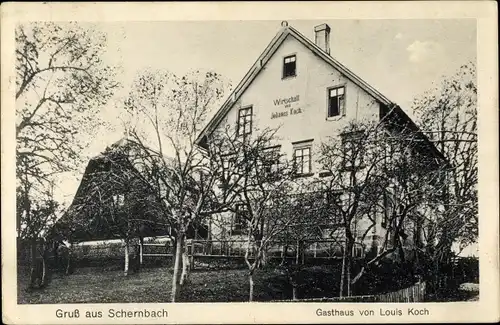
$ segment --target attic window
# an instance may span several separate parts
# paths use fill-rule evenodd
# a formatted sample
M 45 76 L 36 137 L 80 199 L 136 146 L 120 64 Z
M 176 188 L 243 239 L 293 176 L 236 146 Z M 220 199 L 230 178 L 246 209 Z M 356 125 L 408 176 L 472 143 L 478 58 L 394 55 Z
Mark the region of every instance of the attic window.
M 284 79 L 285 78 L 292 77 L 296 76 L 296 55 L 292 55 L 284 58 L 283 69 L 283 74 L 282 78 Z
M 336 117 L 341 115 L 345 115 L 345 87 L 341 87 L 329 88 L 328 91 L 328 118 L 332 117 Z

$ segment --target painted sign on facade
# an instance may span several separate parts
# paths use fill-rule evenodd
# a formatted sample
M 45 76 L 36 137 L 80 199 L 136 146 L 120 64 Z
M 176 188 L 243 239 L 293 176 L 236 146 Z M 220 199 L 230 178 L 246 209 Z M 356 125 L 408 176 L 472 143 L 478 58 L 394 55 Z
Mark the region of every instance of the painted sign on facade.
M 271 119 L 285 117 L 302 113 L 304 111 L 300 108 L 296 108 L 292 107 L 292 104 L 297 103 L 298 103 L 300 99 L 300 95 L 298 95 L 287 98 L 281 98 L 275 99 L 273 100 L 274 106 L 282 106 L 282 105 L 288 110 L 284 110 L 277 112 L 272 112 L 271 117 Z

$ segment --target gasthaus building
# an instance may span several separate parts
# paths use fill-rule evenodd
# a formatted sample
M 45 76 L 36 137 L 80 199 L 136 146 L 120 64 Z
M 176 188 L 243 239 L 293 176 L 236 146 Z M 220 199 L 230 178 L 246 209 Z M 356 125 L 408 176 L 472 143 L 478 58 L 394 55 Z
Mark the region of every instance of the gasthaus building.
M 232 123 L 240 129 L 239 133 L 251 133 L 253 127 L 278 129 L 276 136 L 280 139 L 279 147 L 280 153 L 290 159 L 300 156 L 303 165 L 297 166 L 301 175 L 313 179 L 320 176 L 320 167 L 315 164 L 314 150 L 325 138 L 339 135 L 342 129 L 351 121 L 379 121 L 383 118 L 393 118 L 417 128 L 414 123 L 402 109 L 356 75 L 334 58 L 335 51 L 330 49 L 330 28 L 326 23 L 314 27 L 315 41 L 310 40 L 286 22 L 282 22 L 281 28 L 203 131 L 198 138 L 198 143 L 202 148 L 209 140 L 211 132 Z M 213 237 L 235 238 L 231 229 L 241 228 L 241 221 L 236 213 L 227 212 L 227 218 L 233 218 L 228 229 L 222 229 L 218 226 L 212 225 L 210 230 Z M 366 236 L 363 243 L 366 250 L 371 250 L 375 242 L 385 234 L 383 225 L 376 224 L 371 236 Z M 427 152 L 442 160 L 442 155 L 425 136 L 421 134 Z M 359 225 L 359 233 L 363 233 L 363 226 Z

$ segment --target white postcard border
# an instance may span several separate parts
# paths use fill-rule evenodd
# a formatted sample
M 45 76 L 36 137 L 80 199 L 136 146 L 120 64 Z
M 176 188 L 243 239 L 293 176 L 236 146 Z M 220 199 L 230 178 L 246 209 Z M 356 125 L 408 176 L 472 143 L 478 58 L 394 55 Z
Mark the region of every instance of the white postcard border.
M 4 323 L 29 324 L 46 324 L 163 323 L 344 323 L 368 322 L 377 323 L 400 322 L 490 322 L 499 320 L 499 285 L 498 154 L 498 63 L 496 2 L 481 1 L 401 2 L 337 2 L 197 3 L 32 3 L 4 3 L 1 7 L 2 64 L 1 68 L 2 100 L 1 120 L 2 172 L 2 316 Z M 225 20 L 264 20 L 327 19 L 446 19 L 469 18 L 477 19 L 479 116 L 479 204 L 480 300 L 476 302 L 406 304 L 298 303 L 231 303 L 123 304 L 17 305 L 15 230 L 15 167 L 14 96 L 15 78 L 13 50 L 14 46 L 14 27 L 17 22 L 34 20 L 57 21 L 79 20 L 84 21 Z M 79 309 L 81 313 L 88 310 L 102 310 L 106 315 L 110 308 L 132 310 L 165 308 L 170 316 L 164 319 L 112 319 L 60 318 L 56 317 L 56 309 L 68 311 Z M 378 316 L 378 308 L 399 308 L 404 312 L 401 317 L 359 316 L 358 310 L 373 309 Z M 356 314 L 352 317 L 322 317 L 315 315 L 318 308 L 352 309 Z M 409 308 L 428 308 L 431 316 L 412 316 L 407 314 Z

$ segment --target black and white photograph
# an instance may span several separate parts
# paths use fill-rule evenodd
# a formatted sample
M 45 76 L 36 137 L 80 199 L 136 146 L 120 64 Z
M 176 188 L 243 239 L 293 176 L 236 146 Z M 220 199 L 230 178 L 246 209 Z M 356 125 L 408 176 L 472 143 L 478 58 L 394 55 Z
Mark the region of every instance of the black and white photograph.
M 47 312 L 59 322 L 95 319 L 174 322 L 170 303 L 267 303 L 305 308 L 314 322 L 345 321 L 348 316 L 398 317 L 403 315 L 431 317 L 431 310 L 420 303 L 484 303 L 482 267 L 498 272 L 498 251 L 485 261 L 479 228 L 498 231 L 498 205 L 491 211 L 479 206 L 479 107 L 478 20 L 473 18 L 307 19 L 275 15 L 273 19 L 120 20 L 116 21 L 62 20 L 16 21 L 13 27 L 11 79 L 12 107 L 12 183 L 2 183 L 2 202 L 8 190 L 16 204 L 11 214 L 1 213 L 16 228 L 2 230 L 10 233 L 9 242 L 2 241 L 2 257 L 7 244 L 14 253 L 9 261 L 13 277 L 6 280 L 15 288 L 14 306 L 61 306 Z M 353 308 L 359 303 L 377 303 L 363 312 Z M 106 304 L 121 306 L 137 306 L 132 310 L 105 308 Z M 81 309 L 88 305 L 105 306 L 97 310 Z M 489 181 L 498 182 L 498 167 Z M 6 171 L 2 149 L 2 177 Z

